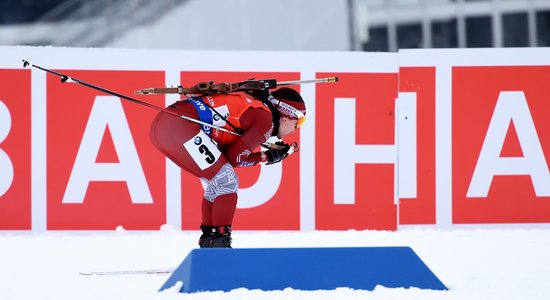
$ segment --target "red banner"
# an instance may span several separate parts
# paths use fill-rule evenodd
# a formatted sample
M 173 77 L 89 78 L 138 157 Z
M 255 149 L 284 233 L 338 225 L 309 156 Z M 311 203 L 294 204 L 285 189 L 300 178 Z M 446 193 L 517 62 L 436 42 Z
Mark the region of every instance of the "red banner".
M 395 142 L 394 137 L 395 125 L 394 108 L 397 95 L 397 73 L 318 73 L 317 77 L 339 76 L 339 84 L 317 85 L 316 90 L 316 156 L 315 181 L 316 229 L 324 230 L 347 229 L 378 229 L 391 230 L 397 227 L 396 207 L 394 203 L 394 183 L 395 156 L 389 152 L 395 153 Z
M 0 90 L 0 229 L 17 230 L 31 230 L 31 98 L 31 72 L 27 70 L 20 70 L 0 69 L 0 82 L 2 86 Z
M 399 92 L 410 92 L 416 94 L 416 138 L 415 142 L 416 150 L 416 161 L 417 171 L 415 180 L 417 193 L 416 198 L 405 197 L 400 199 L 399 208 L 399 224 L 436 224 L 435 171 L 435 80 L 435 67 L 405 67 L 400 69 L 399 76 Z
M 149 126 L 157 111 L 81 85 L 67 83 L 61 84 L 57 76 L 47 75 L 47 162 L 48 170 L 47 225 L 48 229 L 115 229 L 119 224 L 128 229 L 158 229 L 166 222 L 165 157 L 154 148 L 149 139 Z M 133 91 L 148 86 L 164 86 L 164 72 L 116 71 L 77 71 L 71 70 L 61 72 L 90 83 L 127 95 L 133 95 Z M 164 107 L 164 96 L 141 96 L 141 100 Z
M 550 92 L 550 67 L 526 66 L 515 67 L 453 67 L 453 74 L 453 200 L 453 223 L 461 224 L 476 223 L 527 223 L 550 222 L 550 175 L 548 169 L 550 158 L 550 125 L 548 121 Z

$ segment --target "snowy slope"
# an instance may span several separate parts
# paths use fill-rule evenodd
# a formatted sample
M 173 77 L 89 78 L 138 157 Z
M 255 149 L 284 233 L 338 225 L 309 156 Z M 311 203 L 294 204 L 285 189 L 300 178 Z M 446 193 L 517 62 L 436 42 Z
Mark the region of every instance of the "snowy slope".
M 168 277 L 164 275 L 82 276 L 79 271 L 104 270 L 124 270 L 176 268 L 196 243 L 198 232 L 182 232 L 165 227 L 157 232 L 127 232 L 123 230 L 108 232 L 96 232 L 0 233 L 0 280 L 2 284 L 0 299 L 53 299 L 57 300 L 82 299 L 218 299 L 420 299 L 548 299 L 550 292 L 550 230 L 544 229 L 495 229 L 443 231 L 428 229 L 412 229 L 396 232 L 364 231 L 326 232 L 234 232 L 234 246 L 241 248 L 268 247 L 325 247 L 366 246 L 410 246 L 448 287 L 450 291 L 438 291 L 414 289 L 393 289 L 378 287 L 373 291 L 352 290 L 344 288 L 331 291 L 265 291 L 240 289 L 229 292 L 208 292 L 192 294 L 164 293 L 156 292 Z

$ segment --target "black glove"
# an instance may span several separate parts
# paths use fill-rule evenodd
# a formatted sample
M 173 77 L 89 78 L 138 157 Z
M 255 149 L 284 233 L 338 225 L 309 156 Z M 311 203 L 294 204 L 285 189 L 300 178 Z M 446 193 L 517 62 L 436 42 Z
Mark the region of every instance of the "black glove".
M 266 151 L 265 152 L 265 153 L 267 157 L 267 161 L 266 165 L 277 163 L 281 161 L 288 156 L 288 150 L 289 152 L 291 146 L 281 141 L 279 141 L 274 143 L 282 149 L 270 149 Z

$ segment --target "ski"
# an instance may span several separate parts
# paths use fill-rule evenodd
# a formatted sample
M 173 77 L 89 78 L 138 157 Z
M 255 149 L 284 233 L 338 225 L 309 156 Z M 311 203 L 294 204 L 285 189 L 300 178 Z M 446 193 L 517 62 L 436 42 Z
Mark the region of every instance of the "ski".
M 80 275 L 84 275 L 88 276 L 95 275 L 101 276 L 106 275 L 160 275 L 169 274 L 173 273 L 174 269 L 150 269 L 148 270 L 130 270 L 108 271 L 95 271 L 79 272 Z

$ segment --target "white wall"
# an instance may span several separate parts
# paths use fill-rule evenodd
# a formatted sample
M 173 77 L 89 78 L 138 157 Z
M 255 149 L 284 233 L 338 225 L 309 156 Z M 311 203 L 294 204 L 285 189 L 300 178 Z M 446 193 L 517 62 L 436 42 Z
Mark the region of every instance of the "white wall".
M 285 180 L 268 180 L 268 185 L 277 189 L 277 195 L 263 202 L 283 205 L 267 208 L 257 202 L 266 199 L 265 193 L 245 193 L 246 188 L 265 187 L 256 172 L 242 175 L 254 185 L 242 187 L 239 201 L 251 214 L 239 217 L 240 229 L 284 230 L 395 229 L 401 226 L 432 226 L 440 228 L 517 227 L 548 227 L 550 223 L 550 169 L 550 125 L 546 118 L 550 113 L 548 81 L 550 70 L 549 48 L 402 50 L 396 53 L 338 52 L 213 51 L 27 47 L 0 47 L 0 141 L 0 229 L 112 229 L 119 225 L 142 229 L 155 229 L 165 223 L 186 229 L 196 229 L 199 207 L 194 207 L 204 191 L 197 178 L 189 178 L 150 145 L 148 126 L 156 112 L 129 103 L 122 114 L 117 97 L 103 106 L 105 94 L 76 84 L 61 84 L 58 79 L 35 68 L 22 70 L 22 59 L 128 95 L 141 88 L 199 81 L 195 76 L 205 73 L 214 80 L 225 73 L 249 78 L 249 74 L 260 72 L 281 80 L 305 79 L 339 75 L 338 84 L 301 85 L 300 91 L 308 106 L 308 122 L 290 141 L 299 141 L 300 151 L 282 164 L 261 167 L 261 172 L 269 175 L 274 168 L 285 168 Z M 109 130 L 113 139 L 136 141 L 117 144 L 121 154 L 136 148 L 141 160 L 134 159 L 137 177 L 146 175 L 154 204 L 138 199 L 126 191 L 126 168 L 121 168 L 116 181 L 125 188 L 111 188 L 113 174 L 104 172 L 100 181 L 90 173 L 88 181 L 98 183 L 105 195 L 87 194 L 81 204 L 63 201 L 72 170 L 89 171 L 74 163 L 87 128 L 106 128 L 104 119 L 90 117 L 97 102 L 104 113 L 92 116 L 112 116 L 108 121 L 126 131 Z M 136 96 L 159 107 L 170 104 L 178 95 L 162 96 Z M 109 214 L 96 202 L 108 200 Z M 96 142 L 106 133 L 96 130 Z M 135 185 L 127 185 L 141 196 Z M 112 157 L 106 162 L 117 163 Z
M 299 1 L 287 0 L 270 1 L 238 0 L 225 1 L 221 0 L 210 0 L 206 1 L 190 0 L 167 15 L 151 26 L 136 28 L 108 45 L 108 47 L 137 48 L 158 48 L 225 50 L 348 50 L 350 46 L 350 39 L 346 0 L 303 0 Z

